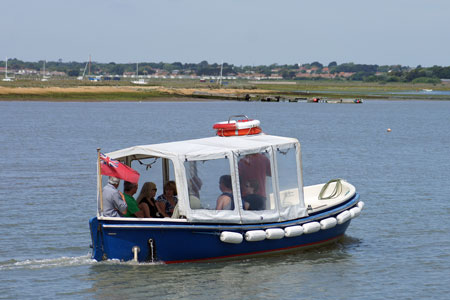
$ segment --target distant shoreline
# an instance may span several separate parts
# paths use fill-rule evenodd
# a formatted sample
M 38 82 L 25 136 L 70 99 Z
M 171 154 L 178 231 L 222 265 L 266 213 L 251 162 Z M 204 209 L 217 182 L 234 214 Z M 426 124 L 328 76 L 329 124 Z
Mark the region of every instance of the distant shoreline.
M 224 101 L 221 99 L 210 99 L 187 97 L 159 97 L 144 99 L 138 100 L 140 99 L 112 99 L 114 98 L 108 99 L 82 99 L 72 98 L 74 99 L 68 98 L 37 98 L 31 99 L 19 98 L 15 99 L 11 98 L 6 99 L 0 97 L 0 102 L 57 102 L 61 103 L 68 102 L 91 103 L 98 102 L 194 102 L 217 101 Z
M 119 85 L 96 84 L 88 82 L 67 81 L 58 81 L 41 83 L 34 81 L 0 83 L 0 101 L 38 101 L 61 102 L 129 102 L 139 101 L 146 102 L 193 102 L 226 100 L 251 101 L 256 101 L 269 97 L 280 97 L 286 99 L 308 99 L 319 98 L 333 100 L 345 99 L 384 100 L 429 100 L 450 101 L 450 85 L 433 86 L 427 85 L 422 86 L 401 84 L 392 85 L 362 84 L 350 82 L 342 83 L 304 82 L 300 84 L 289 82 L 278 82 L 274 83 L 268 82 L 261 86 L 247 82 L 239 82 L 233 83 L 228 86 L 209 85 L 196 82 L 174 81 L 158 82 L 158 86 L 154 84 L 140 85 L 131 85 L 123 83 Z M 421 92 L 439 90 L 444 93 Z

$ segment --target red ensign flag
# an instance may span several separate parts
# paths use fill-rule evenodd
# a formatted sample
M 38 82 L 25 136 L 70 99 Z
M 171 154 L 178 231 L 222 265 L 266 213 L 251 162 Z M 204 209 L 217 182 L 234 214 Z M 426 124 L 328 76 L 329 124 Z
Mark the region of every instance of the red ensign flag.
M 138 183 L 140 175 L 137 171 L 123 164 L 116 160 L 112 159 L 104 154 L 100 153 L 100 161 L 101 175 L 111 176 L 127 181 L 134 183 Z

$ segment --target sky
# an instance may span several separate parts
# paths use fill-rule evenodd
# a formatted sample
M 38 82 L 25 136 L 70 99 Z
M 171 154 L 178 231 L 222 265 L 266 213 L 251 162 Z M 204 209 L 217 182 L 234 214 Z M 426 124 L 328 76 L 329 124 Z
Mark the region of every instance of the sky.
M 104 63 L 159 62 L 198 63 L 205 60 L 211 63 L 227 63 L 237 65 L 303 64 L 317 61 L 325 65 L 331 62 L 364 64 L 416 66 L 450 66 L 450 0 L 226 0 L 38 0 L 0 0 L 0 59 L 15 58 L 25 61 L 55 60 L 85 62 L 91 56 L 93 61 Z

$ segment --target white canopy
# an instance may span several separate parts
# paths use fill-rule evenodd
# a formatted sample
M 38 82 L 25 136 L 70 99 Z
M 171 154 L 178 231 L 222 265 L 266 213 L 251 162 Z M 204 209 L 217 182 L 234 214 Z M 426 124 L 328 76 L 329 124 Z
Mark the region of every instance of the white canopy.
M 143 159 L 153 157 L 158 157 L 172 160 L 178 193 L 178 208 L 180 215 L 185 216 L 187 221 L 198 222 L 233 223 L 251 223 L 272 222 L 295 219 L 307 215 L 303 197 L 303 184 L 301 166 L 300 144 L 297 139 L 261 134 L 244 136 L 224 137 L 217 136 L 206 138 L 174 142 L 158 144 L 136 146 L 108 153 L 109 157 L 122 161 L 129 162 L 134 159 Z M 233 193 L 237 209 L 233 210 L 222 210 L 192 209 L 190 205 L 186 171 L 184 163 L 188 161 L 205 161 L 226 158 L 230 161 L 230 171 L 233 182 Z M 253 153 L 266 153 L 270 157 L 272 174 L 273 192 L 269 195 L 274 207 L 270 210 L 252 211 L 245 211 L 240 203 L 238 164 L 239 156 Z M 296 159 L 291 162 L 296 165 L 297 189 L 280 191 L 278 183 L 276 158 L 274 153 L 285 149 L 294 149 Z M 292 197 L 296 197 L 294 203 L 286 205 L 281 198 L 291 198 L 286 201 L 292 201 Z
M 147 145 L 136 146 L 108 153 L 107 155 L 114 159 L 122 160 L 126 157 L 133 156 L 138 159 L 153 156 L 167 158 L 171 159 L 180 158 L 184 160 L 211 159 L 227 156 L 232 151 L 243 151 L 263 149 L 269 146 L 282 146 L 288 144 L 299 144 L 298 140 L 294 138 L 290 138 L 261 134 L 256 135 L 241 136 L 227 137 L 219 137 L 219 136 L 175 142 Z

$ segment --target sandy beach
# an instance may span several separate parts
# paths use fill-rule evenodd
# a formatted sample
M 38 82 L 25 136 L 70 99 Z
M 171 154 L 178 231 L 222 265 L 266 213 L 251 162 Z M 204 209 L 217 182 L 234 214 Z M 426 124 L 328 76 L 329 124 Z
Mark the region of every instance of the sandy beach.
M 85 101 L 107 101 L 104 97 L 98 97 L 107 95 L 113 102 L 117 97 L 124 101 L 124 98 L 137 99 L 148 101 L 169 101 L 180 100 L 180 98 L 189 98 L 189 100 L 203 100 L 207 96 L 219 95 L 224 96 L 241 96 L 252 93 L 262 94 L 272 92 L 269 90 L 261 90 L 225 88 L 183 88 L 156 86 L 89 86 L 67 87 L 14 87 L 0 86 L 0 99 L 5 100 L 41 100 L 64 101 L 82 100 Z

